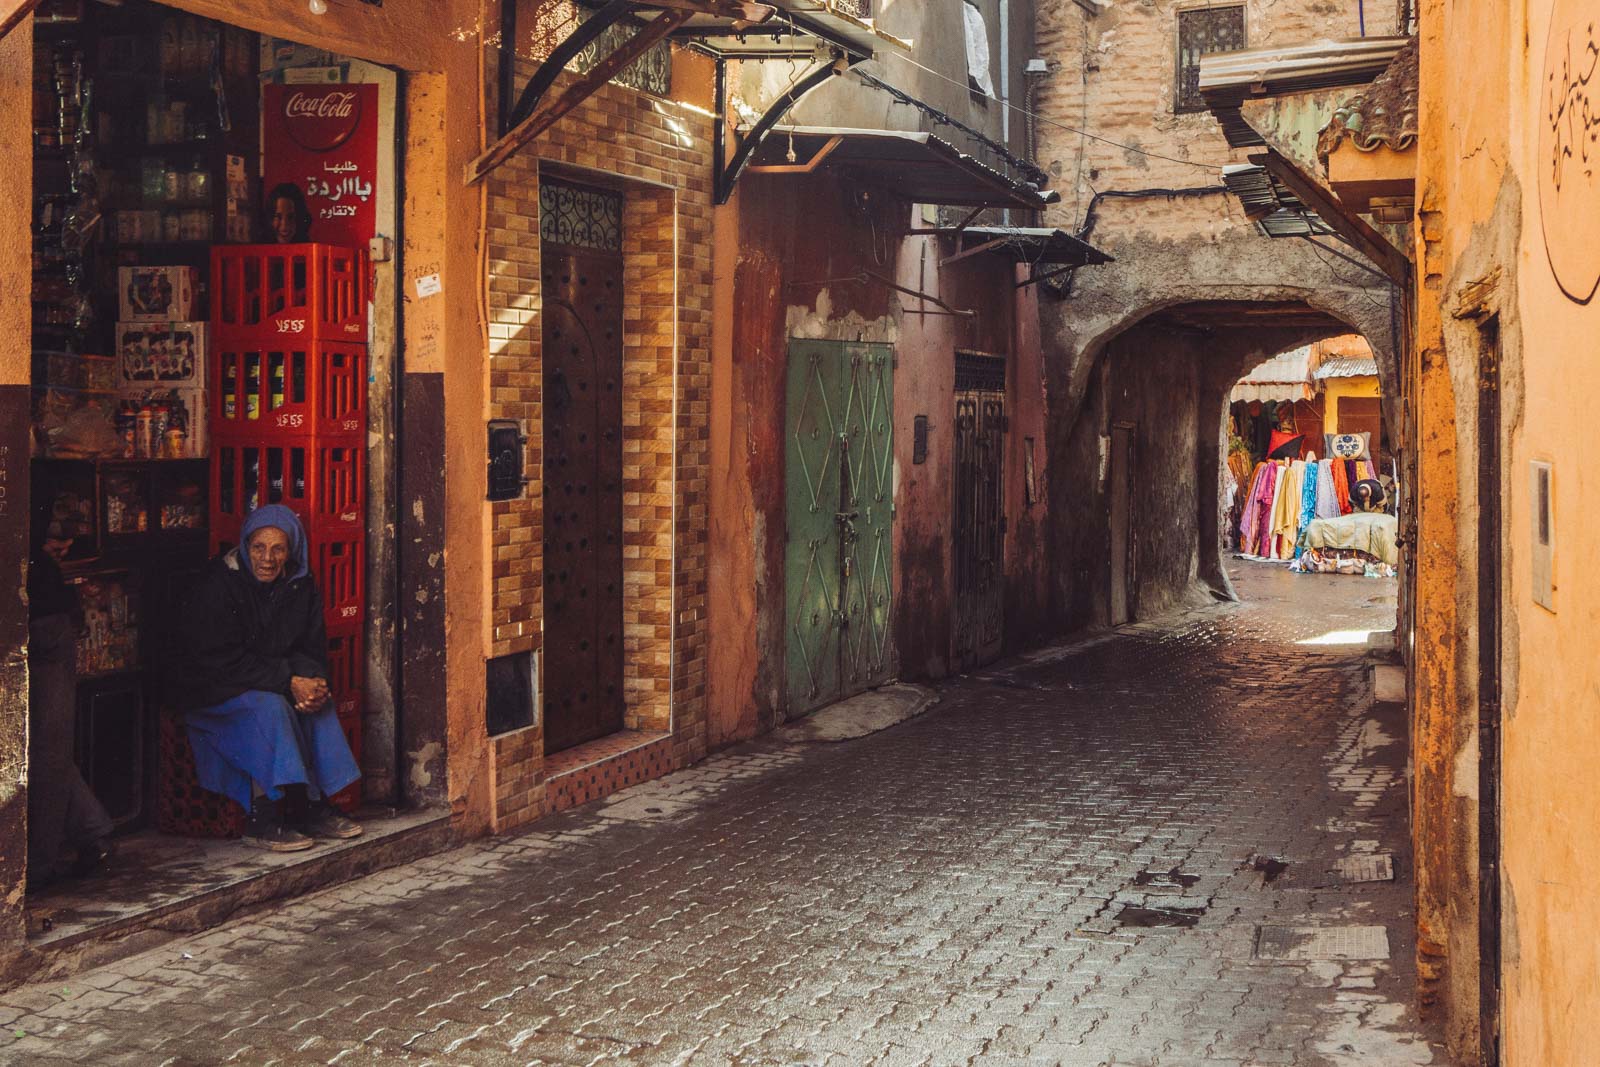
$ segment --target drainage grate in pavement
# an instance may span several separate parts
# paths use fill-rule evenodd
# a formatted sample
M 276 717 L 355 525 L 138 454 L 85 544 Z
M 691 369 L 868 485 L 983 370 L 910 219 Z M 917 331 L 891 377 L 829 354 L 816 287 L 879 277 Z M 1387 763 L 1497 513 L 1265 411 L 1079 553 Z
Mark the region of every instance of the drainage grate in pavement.
M 1142 871 L 1137 874 L 1134 881 L 1135 885 L 1162 888 L 1190 888 L 1199 881 L 1199 876 L 1185 873 L 1175 866 L 1168 871 Z
M 1258 928 L 1255 956 L 1262 959 L 1301 960 L 1362 960 L 1389 959 L 1390 953 L 1386 928 L 1381 926 L 1305 927 L 1263 926 Z
M 1169 907 L 1146 907 L 1127 905 L 1120 910 L 1115 919 L 1118 924 L 1127 927 L 1194 927 L 1205 908 Z
M 1335 862 L 1333 870 L 1343 882 L 1351 883 L 1393 881 L 1395 877 L 1392 854 L 1384 853 L 1369 853 L 1342 857 Z

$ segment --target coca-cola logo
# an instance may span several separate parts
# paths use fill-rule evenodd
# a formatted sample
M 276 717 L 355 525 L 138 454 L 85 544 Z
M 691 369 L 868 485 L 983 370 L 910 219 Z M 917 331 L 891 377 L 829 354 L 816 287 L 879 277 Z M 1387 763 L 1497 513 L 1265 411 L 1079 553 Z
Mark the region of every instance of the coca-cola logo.
M 324 89 L 297 89 L 286 94 L 283 106 L 284 127 L 293 141 L 306 151 L 327 152 L 339 147 L 352 136 L 360 123 L 362 110 L 359 96 L 354 90 L 335 87 Z

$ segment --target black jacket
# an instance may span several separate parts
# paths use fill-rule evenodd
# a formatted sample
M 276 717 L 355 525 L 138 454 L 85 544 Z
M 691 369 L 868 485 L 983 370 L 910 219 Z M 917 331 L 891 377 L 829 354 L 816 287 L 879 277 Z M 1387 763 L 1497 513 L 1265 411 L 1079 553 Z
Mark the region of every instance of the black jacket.
M 270 587 L 261 586 L 246 570 L 235 549 L 211 561 L 198 579 L 180 619 L 180 654 L 174 666 L 174 697 L 181 710 L 213 706 L 231 699 L 250 689 L 288 694 L 290 677 L 328 678 L 327 645 L 322 599 L 312 577 L 281 578 Z

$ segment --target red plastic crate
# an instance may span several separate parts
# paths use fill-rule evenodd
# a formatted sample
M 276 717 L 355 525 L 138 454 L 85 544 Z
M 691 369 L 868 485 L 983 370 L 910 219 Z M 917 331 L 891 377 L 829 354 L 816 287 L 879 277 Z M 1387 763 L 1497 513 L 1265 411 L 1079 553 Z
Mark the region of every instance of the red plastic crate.
M 311 569 L 323 597 L 325 617 L 330 628 L 357 625 L 364 621 L 365 605 L 365 536 L 359 531 L 351 535 L 310 539 Z
M 244 809 L 230 798 L 206 790 L 199 783 L 186 727 L 178 714 L 164 713 L 160 716 L 158 788 L 156 819 L 158 829 L 165 833 L 191 837 L 232 838 L 242 835 L 246 816 Z
M 366 511 L 366 452 L 363 444 L 347 440 L 327 441 L 301 438 L 269 443 L 218 441 L 213 444 L 210 471 L 211 530 L 214 544 L 224 540 L 233 545 L 244 517 L 261 504 L 282 503 L 299 515 L 309 537 L 350 536 L 363 530 Z
M 366 343 L 368 326 L 367 257 L 364 250 L 312 243 L 308 244 L 220 245 L 212 249 L 211 295 L 213 327 L 217 340 L 249 336 L 261 343 L 272 343 L 272 339 L 320 339 Z
M 214 440 L 258 440 L 273 437 L 338 436 L 360 440 L 365 436 L 367 417 L 367 346 L 327 341 L 257 343 L 249 339 L 217 342 L 211 356 L 210 434 Z
M 363 739 L 364 695 L 357 689 L 339 701 L 338 719 L 355 760 L 359 766 L 362 759 Z M 328 798 L 333 805 L 348 813 L 355 810 L 361 799 L 361 782 L 360 779 Z
M 352 625 L 336 626 L 328 628 L 328 642 L 329 682 L 341 719 L 360 714 L 364 704 L 365 657 L 362 623 Z

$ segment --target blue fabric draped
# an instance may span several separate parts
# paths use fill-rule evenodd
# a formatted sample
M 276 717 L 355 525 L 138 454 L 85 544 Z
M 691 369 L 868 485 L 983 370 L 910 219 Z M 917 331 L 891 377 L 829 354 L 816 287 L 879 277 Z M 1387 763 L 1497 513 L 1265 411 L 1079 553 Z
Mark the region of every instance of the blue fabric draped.
M 1321 464 L 1313 459 L 1307 463 L 1301 497 L 1298 527 L 1302 535 L 1297 541 L 1293 558 L 1298 559 L 1304 550 L 1302 534 L 1315 516 L 1317 500 L 1317 486 L 1320 475 Z
M 187 712 L 186 719 L 199 781 L 204 788 L 230 797 L 248 810 L 252 800 L 252 779 L 270 799 L 280 799 L 284 785 L 307 784 L 310 797 L 332 795 L 359 779 L 360 773 L 331 700 L 318 713 L 298 714 L 283 695 L 252 689 L 219 705 Z

